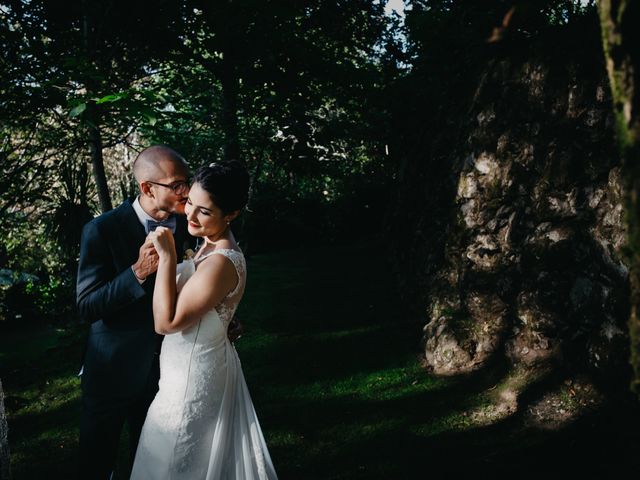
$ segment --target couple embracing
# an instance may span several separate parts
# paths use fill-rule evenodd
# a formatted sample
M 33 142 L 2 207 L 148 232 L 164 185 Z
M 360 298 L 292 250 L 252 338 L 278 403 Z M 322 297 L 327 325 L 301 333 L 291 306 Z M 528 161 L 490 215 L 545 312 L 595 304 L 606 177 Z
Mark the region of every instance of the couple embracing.
M 249 175 L 239 162 L 215 163 L 199 168 L 189 187 L 187 163 L 176 151 L 162 145 L 143 149 L 134 162 L 134 175 L 140 188 L 139 196 L 89 222 L 83 230 L 77 284 L 77 303 L 82 317 L 91 322 L 82 375 L 82 413 L 80 431 L 80 478 L 110 479 L 115 462 L 121 430 L 128 423 L 131 453 L 135 456 L 131 479 L 277 479 L 243 375 L 238 356 L 229 339 L 229 329 L 245 288 L 246 262 L 229 226 L 248 201 Z M 195 256 L 179 263 L 195 236 L 203 241 Z

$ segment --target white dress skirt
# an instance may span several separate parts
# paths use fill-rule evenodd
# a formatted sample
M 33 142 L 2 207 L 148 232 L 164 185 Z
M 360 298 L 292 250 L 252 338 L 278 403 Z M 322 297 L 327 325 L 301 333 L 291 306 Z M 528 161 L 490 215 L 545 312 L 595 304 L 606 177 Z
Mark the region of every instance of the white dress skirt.
M 238 275 L 238 285 L 216 308 L 205 314 L 199 322 L 184 331 L 168 335 L 164 338 L 160 358 L 160 373 L 159 390 L 147 413 L 132 470 L 131 479 L 238 480 L 269 480 L 277 478 L 244 377 L 236 350 L 227 338 L 227 328 L 243 294 L 246 281 L 246 263 L 242 253 L 232 249 L 218 249 L 196 260 L 187 260 L 178 265 L 178 293 L 196 269 L 196 263 L 213 254 L 221 254 L 233 262 Z

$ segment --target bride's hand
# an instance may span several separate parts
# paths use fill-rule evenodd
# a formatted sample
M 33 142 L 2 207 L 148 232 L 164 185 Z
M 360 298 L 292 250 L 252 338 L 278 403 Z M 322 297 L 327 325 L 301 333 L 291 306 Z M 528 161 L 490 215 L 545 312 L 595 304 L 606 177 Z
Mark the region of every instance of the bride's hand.
M 175 256 L 175 243 L 172 231 L 165 227 L 159 227 L 149 233 L 147 239 L 152 241 L 155 248 L 161 258 Z

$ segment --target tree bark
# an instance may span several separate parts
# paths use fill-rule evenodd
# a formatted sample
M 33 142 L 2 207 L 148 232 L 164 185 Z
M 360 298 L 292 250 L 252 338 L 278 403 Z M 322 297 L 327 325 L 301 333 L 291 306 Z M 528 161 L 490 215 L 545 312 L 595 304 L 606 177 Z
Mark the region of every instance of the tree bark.
M 626 208 L 626 217 L 628 232 L 628 260 L 631 292 L 630 305 L 629 327 L 631 346 L 631 364 L 633 369 L 632 390 L 640 397 L 640 52 L 638 48 L 640 37 L 637 27 L 640 23 L 640 3 L 632 0 L 599 0 L 598 5 L 606 63 L 612 94 L 619 148 L 623 160 Z
M 231 48 L 227 46 L 223 54 L 223 58 L 220 73 L 220 78 L 222 86 L 222 100 L 221 123 L 225 135 L 224 156 L 224 160 L 240 160 L 240 149 L 238 119 L 238 100 L 239 82 L 234 61 L 230 52 Z
M 250 179 L 250 185 L 246 207 L 241 217 L 240 232 L 240 236 L 242 244 L 242 248 L 244 253 L 247 258 L 251 255 L 250 235 L 248 225 L 250 225 L 253 212 L 251 209 L 260 176 L 264 163 L 265 153 L 266 147 L 264 146 L 260 149 L 260 153 L 256 157 L 256 164 Z
M 403 95 L 416 99 L 410 109 L 398 109 L 396 119 L 405 126 L 397 155 L 408 157 L 397 202 L 390 214 L 390 249 L 405 302 L 419 319 L 428 314 L 424 332 L 424 365 L 439 376 L 475 373 L 500 376 L 498 391 L 507 392 L 505 411 L 515 408 L 524 413 L 531 394 L 542 397 L 559 389 L 559 377 L 588 378 L 625 390 L 629 378 L 627 322 L 629 307 L 628 272 L 619 251 L 627 245 L 619 157 L 616 150 L 604 58 L 593 54 L 601 49 L 597 22 L 584 20 L 559 30 L 546 30 L 536 37 L 516 38 L 510 44 L 478 53 L 478 61 L 461 62 L 439 75 L 431 68 L 415 68 L 412 86 Z M 535 422 L 555 421 L 546 414 Z
M 97 124 L 95 112 L 90 112 L 87 116 L 89 120 L 89 141 L 93 171 L 94 180 L 96 184 L 101 210 L 103 213 L 113 209 L 112 205 L 104 167 L 101 132 Z M 94 107 L 91 105 L 87 108 L 92 110 Z
M 245 27 L 236 21 L 237 17 L 237 7 L 232 0 L 224 0 L 219 2 L 205 2 L 203 8 L 206 14 L 208 24 L 214 34 L 208 46 L 209 50 L 221 53 L 220 61 L 211 63 L 205 60 L 203 64 L 220 80 L 222 91 L 222 103 L 218 118 L 224 135 L 223 160 L 240 160 L 241 151 L 239 136 L 238 113 L 239 80 L 238 69 L 238 45 L 241 41 Z
M 8 427 L 4 405 L 4 394 L 1 379 L 0 381 L 0 480 L 8 480 L 10 477 L 10 472 L 8 436 Z
M 84 118 L 88 127 L 88 139 L 91 155 L 93 175 L 96 184 L 101 210 L 103 213 L 112 209 L 112 205 L 109 192 L 104 166 L 102 147 L 103 149 L 100 128 L 100 114 L 96 106 L 93 101 L 89 101 Z M 84 0 L 83 3 L 83 31 L 85 54 L 87 59 L 92 65 L 96 66 L 95 55 L 95 50 L 96 38 L 94 17 L 91 2 Z M 89 74 L 86 79 L 85 85 L 87 90 L 87 97 L 91 99 L 98 90 L 95 84 L 96 83 Z

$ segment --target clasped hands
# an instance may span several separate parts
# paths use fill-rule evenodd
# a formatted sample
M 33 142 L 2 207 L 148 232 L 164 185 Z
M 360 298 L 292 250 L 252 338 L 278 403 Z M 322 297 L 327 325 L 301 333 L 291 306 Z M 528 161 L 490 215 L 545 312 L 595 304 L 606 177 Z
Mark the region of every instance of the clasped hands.
M 134 274 L 138 279 L 143 280 L 150 275 L 156 272 L 159 264 L 160 257 L 175 257 L 175 242 L 172 231 L 165 227 L 159 226 L 153 231 L 149 233 L 139 251 L 139 255 L 137 260 L 133 267 Z M 229 325 L 227 333 L 230 341 L 233 342 L 239 338 L 243 332 L 243 327 L 240 321 L 234 316 Z
M 140 280 L 145 280 L 150 275 L 157 271 L 159 260 L 159 254 L 153 239 L 157 236 L 156 231 L 152 231 L 148 235 L 139 250 L 139 255 L 137 261 L 132 267 L 135 275 Z
M 158 267 L 159 260 L 162 255 L 168 257 L 175 256 L 175 242 L 171 230 L 165 227 L 159 227 L 148 234 L 143 245 L 139 248 L 139 258 L 133 266 L 133 270 L 136 276 L 141 280 L 156 272 Z

